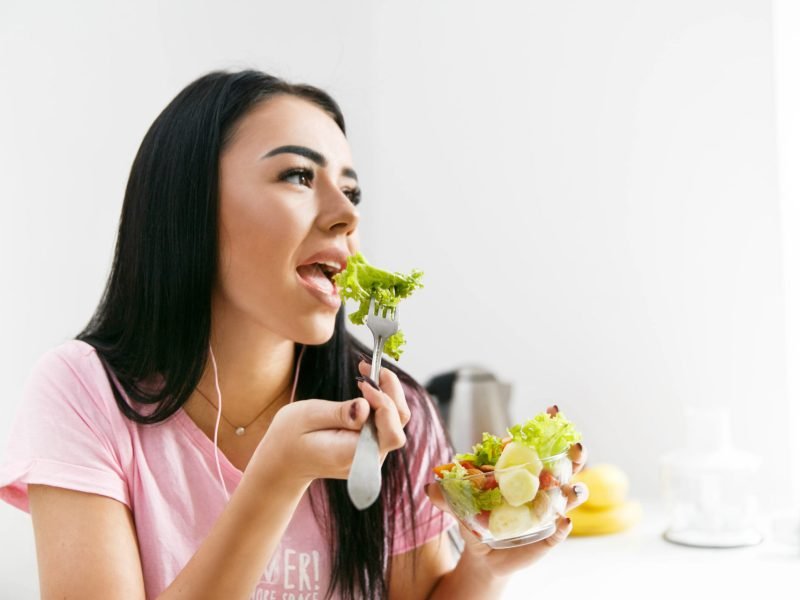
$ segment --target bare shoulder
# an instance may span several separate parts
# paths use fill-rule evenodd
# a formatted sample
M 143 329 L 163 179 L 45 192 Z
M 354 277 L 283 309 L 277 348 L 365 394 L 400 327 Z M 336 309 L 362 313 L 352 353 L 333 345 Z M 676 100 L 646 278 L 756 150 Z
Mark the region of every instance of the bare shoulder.
M 41 593 L 42 599 L 61 598 L 140 600 L 145 597 L 141 565 L 133 516 L 128 507 L 120 502 L 104 496 L 44 485 L 29 485 L 28 493 L 35 537 Z

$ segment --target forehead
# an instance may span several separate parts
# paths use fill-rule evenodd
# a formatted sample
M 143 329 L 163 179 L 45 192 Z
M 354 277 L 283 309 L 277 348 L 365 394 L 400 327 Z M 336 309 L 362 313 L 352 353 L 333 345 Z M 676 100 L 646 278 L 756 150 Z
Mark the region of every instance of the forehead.
M 321 153 L 332 163 L 350 166 L 352 161 L 350 148 L 346 138 L 334 120 L 318 106 L 306 100 L 288 95 L 281 95 L 263 102 L 252 109 L 239 123 L 228 150 L 234 153 L 254 153 L 260 156 L 276 147 L 286 145 L 297 145 L 306 146 Z

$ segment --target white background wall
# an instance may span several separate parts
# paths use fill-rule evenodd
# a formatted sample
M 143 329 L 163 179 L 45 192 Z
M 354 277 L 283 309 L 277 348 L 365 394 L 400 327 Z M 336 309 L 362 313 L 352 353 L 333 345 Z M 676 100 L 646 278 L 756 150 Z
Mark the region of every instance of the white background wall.
M 397 269 L 424 268 L 427 287 L 402 312 L 409 345 L 401 364 L 421 379 L 464 362 L 481 362 L 515 384 L 515 417 L 523 418 L 554 402 L 579 423 L 595 460 L 619 463 L 632 477 L 634 495 L 656 496 L 658 455 L 681 444 L 683 405 L 720 403 L 733 411 L 735 441 L 767 457 L 764 482 L 783 480 L 791 430 L 787 395 L 783 260 L 775 124 L 771 3 L 764 0 L 517 2 L 224 2 L 31 3 L 5 0 L 0 6 L 0 291 L 0 376 L 6 385 L 0 403 L 0 443 L 5 439 L 27 372 L 41 352 L 79 332 L 98 300 L 108 269 L 128 169 L 145 130 L 161 108 L 190 80 L 213 68 L 252 66 L 329 89 L 345 108 L 356 164 L 364 185 L 363 246 L 374 263 Z M 0 509 L 0 557 L 0 597 L 35 596 L 33 544 L 27 517 L 4 505 Z M 769 505 L 787 502 L 764 495 Z
M 800 371 L 794 366 L 800 364 L 800 235 L 800 168 L 800 64 L 800 3 L 793 0 L 773 0 L 773 24 L 775 56 L 775 82 L 779 177 L 786 317 L 787 381 L 787 395 L 789 404 L 791 464 L 792 495 L 796 505 L 800 503 L 800 401 Z

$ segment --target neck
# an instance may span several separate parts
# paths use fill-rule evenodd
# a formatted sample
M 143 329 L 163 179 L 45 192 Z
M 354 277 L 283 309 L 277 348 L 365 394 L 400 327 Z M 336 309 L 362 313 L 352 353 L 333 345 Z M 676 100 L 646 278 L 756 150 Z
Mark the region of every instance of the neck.
M 245 322 L 228 311 L 215 310 L 212 319 L 211 343 L 216 361 L 220 389 L 223 399 L 223 411 L 227 419 L 235 423 L 246 423 L 262 411 L 267 404 L 274 403 L 268 412 L 272 413 L 289 401 L 294 371 L 294 342 L 278 336 L 271 332 L 253 325 L 252 321 Z M 218 403 L 213 364 L 210 357 L 198 386 L 214 403 Z

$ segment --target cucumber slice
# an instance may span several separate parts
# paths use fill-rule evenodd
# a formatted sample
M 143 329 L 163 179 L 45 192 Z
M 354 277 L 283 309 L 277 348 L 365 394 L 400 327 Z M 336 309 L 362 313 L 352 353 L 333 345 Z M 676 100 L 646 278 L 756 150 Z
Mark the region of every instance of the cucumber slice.
M 494 473 L 498 486 L 503 497 L 510 506 L 515 507 L 520 506 L 534 499 L 539 487 L 539 479 L 532 474 L 527 468 L 521 467 L 517 467 Z
M 542 463 L 534 449 L 519 443 L 511 441 L 507 444 L 504 449 L 495 466 L 495 470 L 499 470 L 516 466 L 525 465 L 532 475 L 538 477 L 542 468 Z
M 523 534 L 532 528 L 536 522 L 529 507 L 526 505 L 515 507 L 505 503 L 491 511 L 489 518 L 489 528 L 490 532 L 495 539 L 505 539 L 518 536 Z

